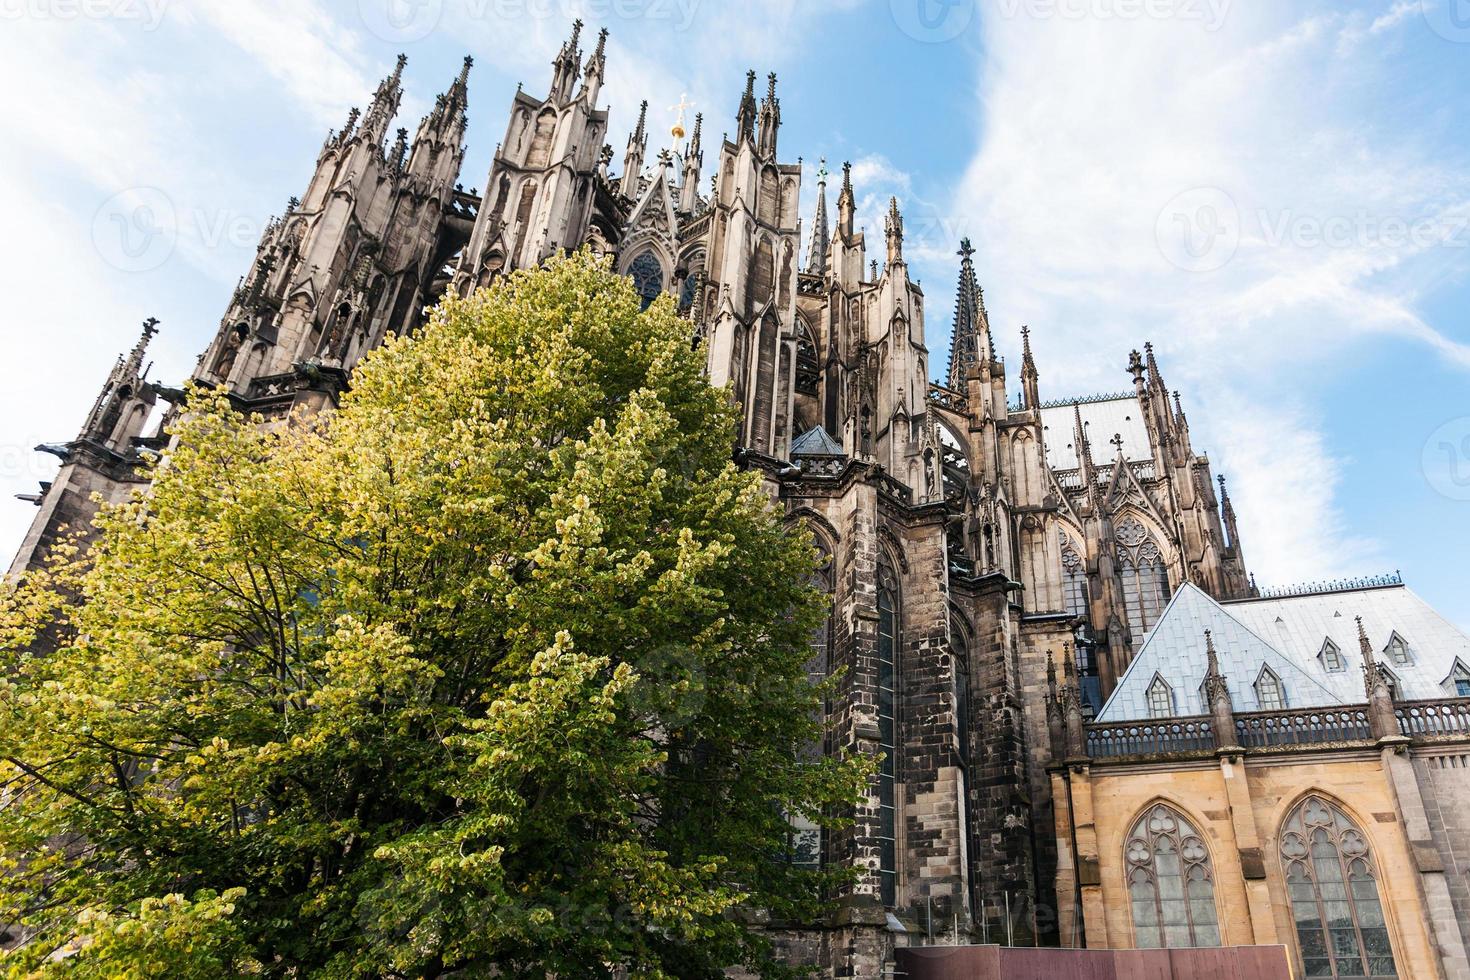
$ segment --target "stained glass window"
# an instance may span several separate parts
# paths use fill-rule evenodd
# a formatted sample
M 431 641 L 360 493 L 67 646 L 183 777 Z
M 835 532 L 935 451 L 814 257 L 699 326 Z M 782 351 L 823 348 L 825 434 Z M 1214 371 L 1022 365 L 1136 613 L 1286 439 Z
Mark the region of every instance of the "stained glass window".
M 1086 617 L 1088 613 L 1088 599 L 1086 570 L 1081 556 L 1067 535 L 1062 532 L 1061 539 L 1062 579 L 1065 608 L 1068 614 L 1074 617 Z
M 1122 581 L 1125 611 L 1136 645 L 1153 626 L 1162 612 L 1169 595 L 1168 579 L 1162 554 L 1157 543 L 1137 519 L 1128 516 L 1118 523 L 1115 529 L 1119 574 Z
M 1293 911 L 1304 977 L 1389 978 L 1397 976 L 1389 935 L 1377 887 L 1373 858 L 1366 836 L 1341 809 L 1320 797 L 1310 796 L 1295 807 L 1283 826 L 1280 848 L 1287 888 Z
M 884 754 L 877 776 L 879 809 L 880 897 L 885 908 L 896 904 L 896 763 L 897 721 L 896 714 L 898 607 L 897 579 L 886 560 L 879 565 L 877 667 L 879 750 Z
M 1212 869 L 1208 850 L 1201 836 L 1184 816 L 1164 803 L 1151 806 L 1133 828 L 1126 845 L 1125 854 L 1136 946 L 1142 948 L 1220 946 Z
M 657 258 L 651 251 L 645 251 L 636 257 L 628 268 L 628 273 L 633 280 L 635 289 L 642 298 L 642 308 L 646 309 L 659 296 L 664 287 L 662 267 Z

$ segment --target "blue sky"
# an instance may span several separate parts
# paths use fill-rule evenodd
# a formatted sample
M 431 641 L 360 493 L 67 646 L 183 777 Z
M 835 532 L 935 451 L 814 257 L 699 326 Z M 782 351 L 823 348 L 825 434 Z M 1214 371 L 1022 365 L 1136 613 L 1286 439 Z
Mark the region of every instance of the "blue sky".
M 55 471 L 31 446 L 72 437 L 115 355 L 131 346 L 143 317 L 159 317 L 155 378 L 181 380 L 212 333 L 266 221 L 304 188 L 323 136 L 366 99 L 399 50 L 409 55 L 403 123 L 411 128 L 473 53 L 466 187 L 481 186 L 517 81 L 538 92 L 574 15 L 610 29 L 608 102 L 618 163 L 641 98 L 662 134 L 686 91 L 714 137 L 731 127 L 746 68 L 778 72 L 783 103 L 782 157 L 852 161 L 863 221 L 875 231 L 890 193 L 905 210 L 910 262 L 929 294 L 931 364 L 943 370 L 960 236 L 970 235 L 1000 349 L 1015 364 L 1021 324 L 1031 325 L 1044 398 L 1126 389 L 1128 351 L 1152 340 L 1169 383 L 1182 390 L 1195 442 L 1231 480 L 1249 562 L 1263 585 L 1402 570 L 1409 584 L 1459 624 L 1470 625 L 1463 555 L 1470 551 L 1470 99 L 1470 1 L 1374 0 L 1362 3 L 1238 0 L 539 0 L 0 0 L 0 129 L 0 199 L 8 230 L 1 243 L 0 550 L 11 552 L 33 512 L 11 498 Z M 122 249 L 114 216 L 148 204 L 168 234 L 139 255 Z

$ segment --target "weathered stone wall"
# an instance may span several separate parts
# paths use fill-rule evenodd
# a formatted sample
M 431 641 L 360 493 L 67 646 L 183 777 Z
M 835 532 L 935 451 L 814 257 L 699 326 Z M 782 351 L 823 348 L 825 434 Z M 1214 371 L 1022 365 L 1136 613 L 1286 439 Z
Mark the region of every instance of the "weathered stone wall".
M 1444 868 L 1443 876 L 1447 886 L 1454 916 L 1462 937 L 1470 937 L 1470 750 L 1463 746 L 1455 750 L 1425 752 L 1414 759 L 1414 768 L 1421 794 L 1425 813 L 1436 850 Z

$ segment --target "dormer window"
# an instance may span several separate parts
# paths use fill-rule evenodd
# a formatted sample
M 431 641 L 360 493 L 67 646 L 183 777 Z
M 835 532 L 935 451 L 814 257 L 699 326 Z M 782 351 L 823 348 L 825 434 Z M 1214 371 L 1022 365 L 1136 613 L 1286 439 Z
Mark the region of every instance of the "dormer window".
M 1346 669 L 1346 662 L 1339 647 L 1328 637 L 1324 643 L 1319 653 L 1319 658 L 1325 670 L 1329 672 L 1340 672 Z
M 1453 690 L 1456 697 L 1470 697 L 1470 670 L 1462 661 L 1457 658 L 1454 669 L 1449 678 L 1449 685 Z
M 1395 631 L 1384 649 L 1384 654 L 1391 663 L 1402 665 L 1413 664 L 1412 656 L 1407 642 Z
M 1271 711 L 1285 709 L 1287 705 L 1283 685 L 1278 675 L 1268 666 L 1263 667 L 1254 685 L 1260 710 Z
M 1173 695 L 1172 690 L 1162 676 L 1156 674 L 1147 691 L 1147 700 L 1149 716 L 1153 718 L 1168 718 L 1174 714 Z

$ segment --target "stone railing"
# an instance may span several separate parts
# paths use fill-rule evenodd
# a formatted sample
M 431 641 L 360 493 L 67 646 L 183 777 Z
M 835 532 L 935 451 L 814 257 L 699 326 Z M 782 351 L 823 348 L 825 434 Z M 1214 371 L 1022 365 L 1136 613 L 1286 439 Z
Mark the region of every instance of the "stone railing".
M 928 390 L 929 400 L 940 407 L 962 414 L 968 414 L 968 397 L 963 393 L 937 384 L 931 383 Z
M 1236 736 L 1239 744 L 1246 748 L 1258 748 L 1352 742 L 1373 742 L 1367 704 L 1340 708 L 1292 709 L 1276 711 L 1241 713 L 1235 715 Z
M 1090 723 L 1085 725 L 1087 753 L 1090 758 L 1105 758 L 1173 754 L 1189 752 L 1213 751 L 1216 746 L 1211 720 L 1208 716 L 1199 716 L 1141 722 L 1119 723 Z
M 1408 737 L 1470 734 L 1470 699 L 1459 698 L 1430 701 L 1405 702 L 1396 706 L 1395 713 L 1402 733 Z

